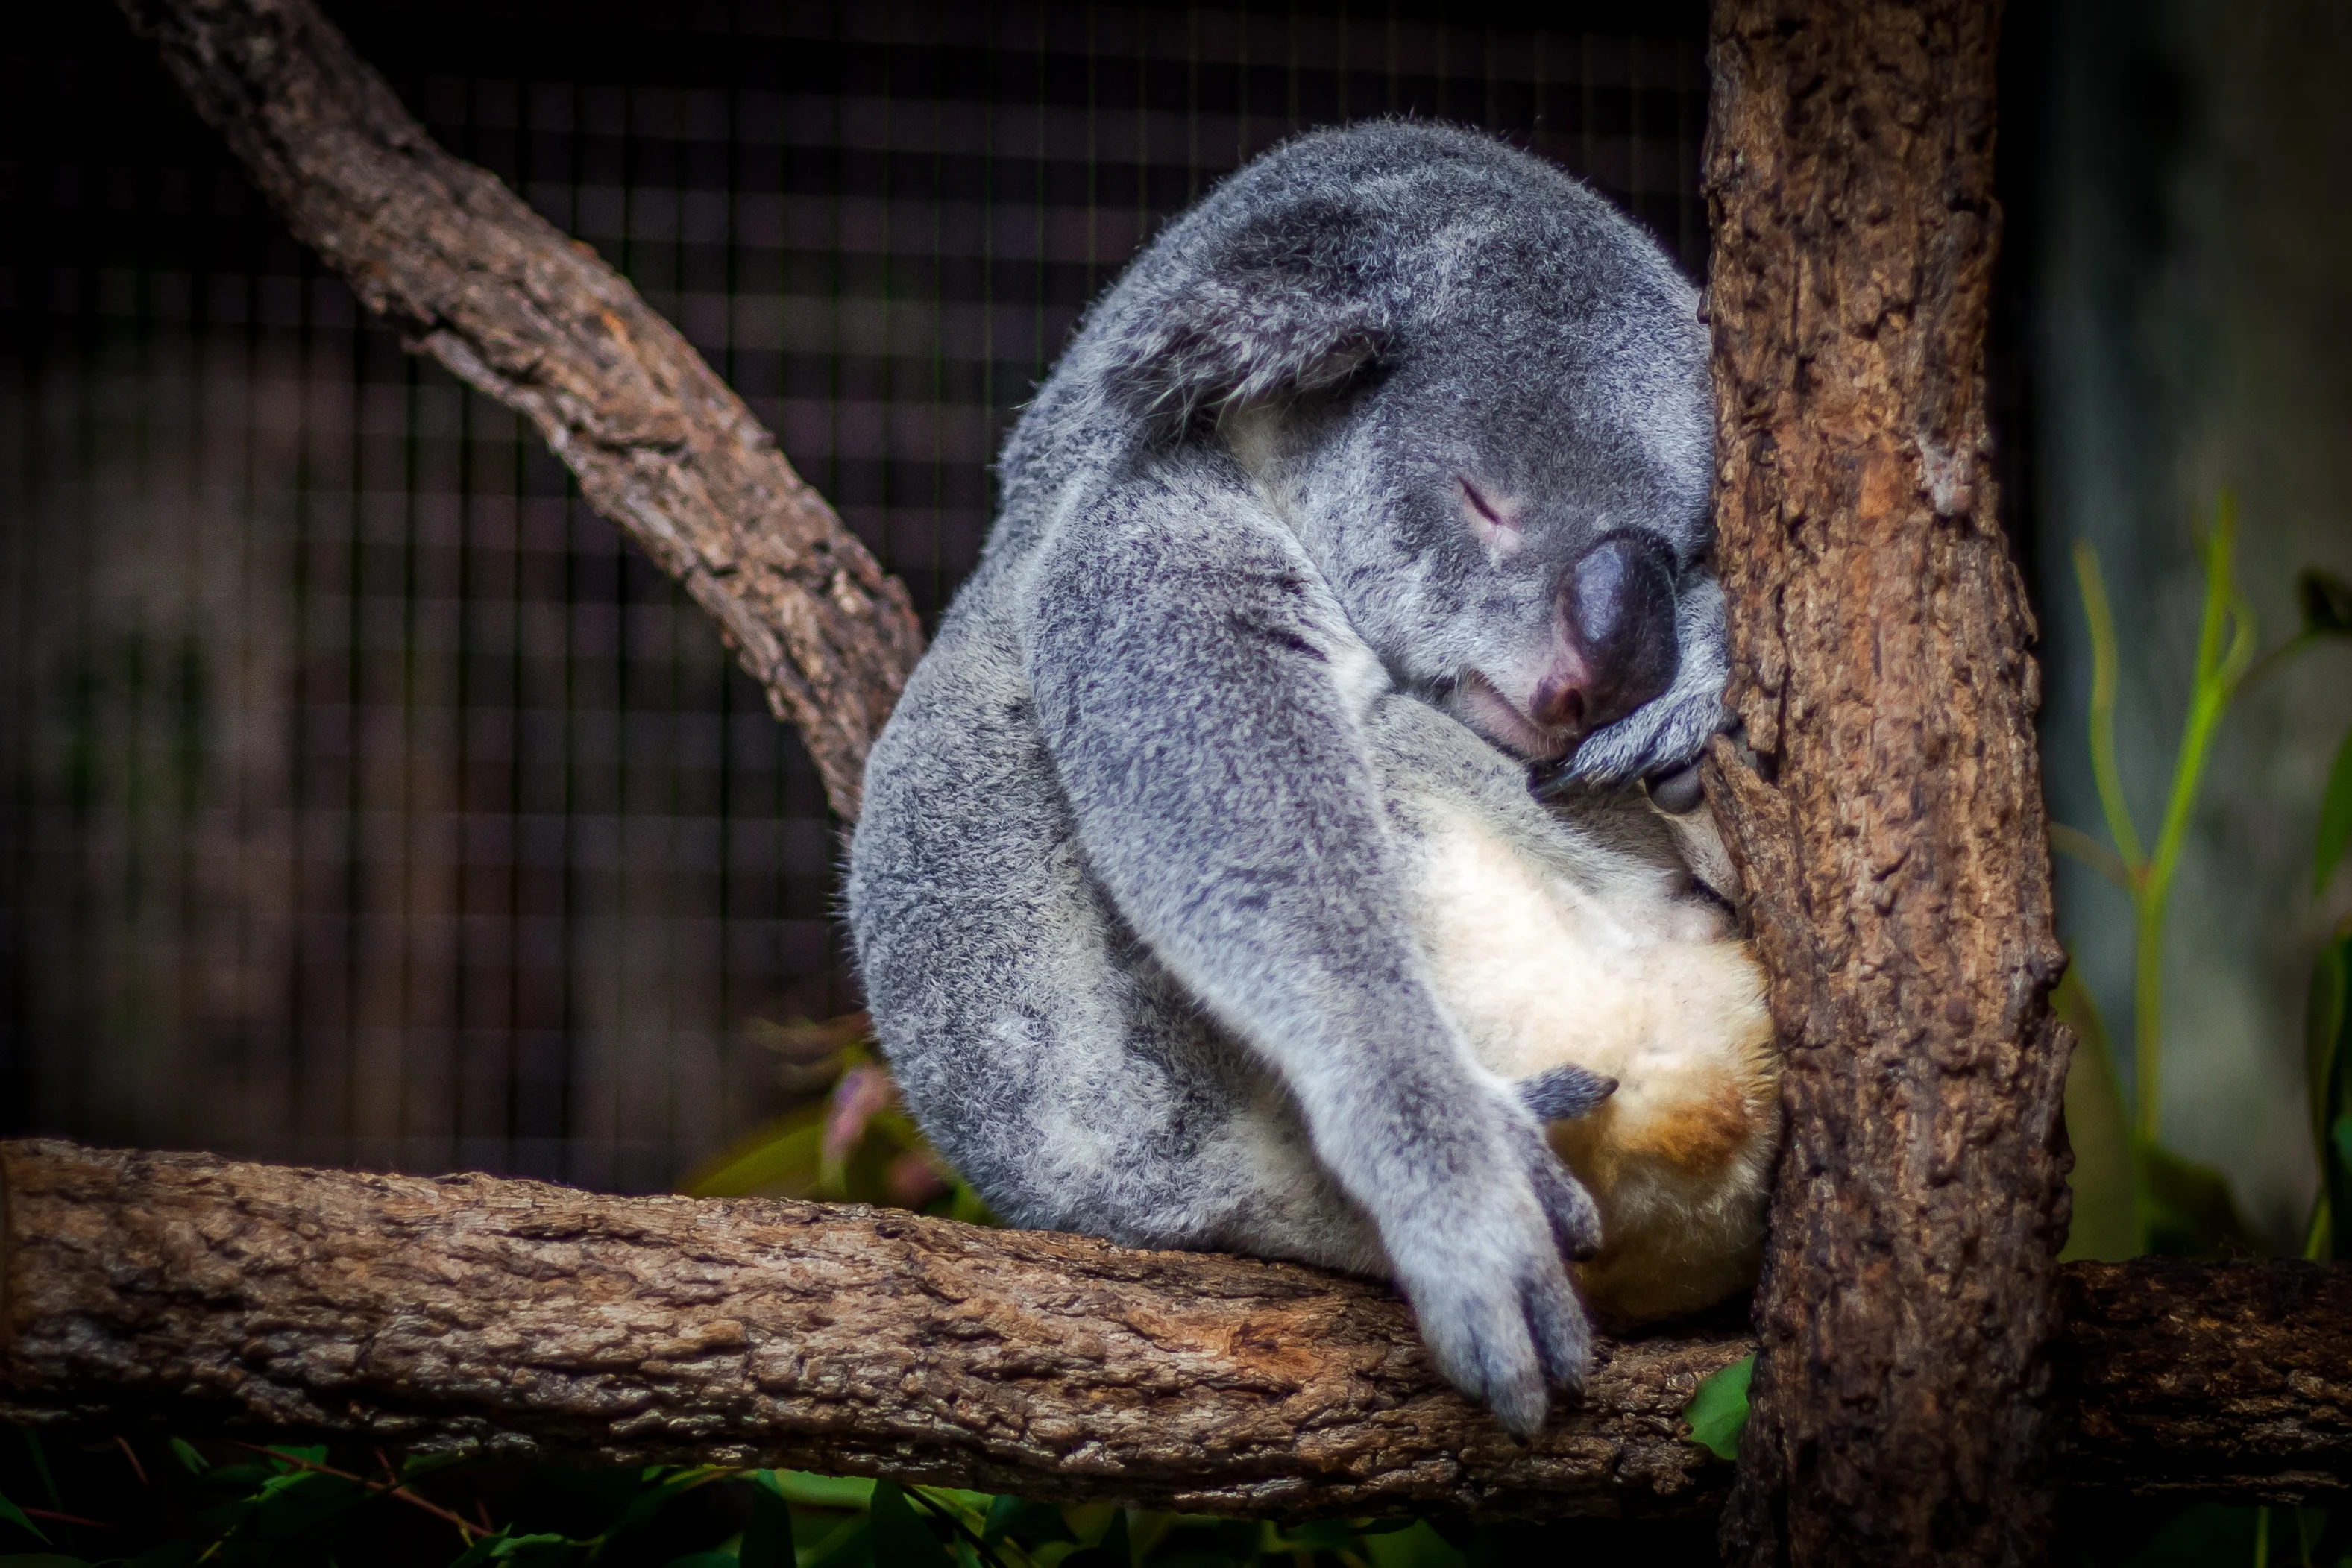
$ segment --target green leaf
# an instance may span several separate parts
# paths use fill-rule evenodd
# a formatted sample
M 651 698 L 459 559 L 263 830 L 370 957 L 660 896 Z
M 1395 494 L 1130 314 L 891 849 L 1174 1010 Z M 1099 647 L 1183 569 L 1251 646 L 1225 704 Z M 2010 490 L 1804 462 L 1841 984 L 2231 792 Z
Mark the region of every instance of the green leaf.
M 1375 1568 L 1460 1568 L 1465 1560 L 1460 1549 L 1444 1540 L 1427 1521 L 1415 1521 L 1403 1531 L 1366 1541 L 1364 1554 Z
M 543 1561 L 558 1556 L 571 1554 L 575 1543 L 563 1535 L 552 1533 L 513 1535 L 506 1529 L 495 1534 L 480 1538 L 451 1564 L 451 1568 L 478 1568 L 478 1563 Z
M 18 1526 L 44 1542 L 47 1542 L 49 1539 L 21 1509 L 4 1494 L 0 1494 L 0 1520 Z
M 950 1568 L 948 1554 L 908 1502 L 905 1493 L 897 1484 L 882 1480 L 873 1487 L 869 1516 L 876 1568 Z
M 2064 1091 L 2064 1117 L 2075 1163 L 2068 1179 L 2072 1196 L 2072 1220 L 2062 1260 L 2119 1260 L 2139 1253 L 2139 1228 L 2129 1127 L 2115 1071 L 2111 1041 L 2095 998 L 2072 965 L 2051 998 L 2053 1012 L 2074 1032 L 2075 1043 Z
M 805 1568 L 868 1568 L 875 1563 L 870 1519 L 862 1517 L 847 1522 L 818 1544 L 810 1556 Z
M 287 1542 L 306 1537 L 329 1521 L 380 1496 L 356 1481 L 315 1472 L 294 1470 L 266 1482 L 252 1515 L 251 1528 L 260 1538 Z
M 790 1507 L 771 1483 L 752 1487 L 751 1514 L 741 1537 L 738 1556 L 742 1568 L 796 1568 L 797 1561 Z
M 2214 1564 L 2251 1563 L 2255 1535 L 2255 1508 L 2199 1503 L 2185 1509 L 2158 1531 L 2126 1562 L 2126 1568 L 2208 1568 Z
M 680 1190 L 696 1197 L 801 1196 L 814 1188 L 818 1177 L 825 1106 L 820 1101 L 760 1129 L 680 1182 Z
M 990 1545 L 1007 1540 L 1030 1552 L 1054 1542 L 1075 1542 L 1077 1539 L 1060 1509 L 1011 1496 L 999 1496 L 992 1502 L 986 1513 L 982 1539 Z
M 1748 1392 L 1756 1358 L 1753 1353 L 1702 1379 L 1684 1414 L 1690 1426 L 1692 1439 L 1723 1460 L 1736 1460 L 1739 1438 L 1749 1414 Z
M 1097 1542 L 1068 1554 L 1063 1559 L 1059 1568 L 1133 1568 L 1133 1556 L 1129 1537 L 1128 1516 L 1123 1509 L 1113 1513 L 1109 1523 Z
M 798 1471 L 770 1471 L 778 1492 L 789 1501 L 809 1507 L 859 1511 L 866 1509 L 877 1483 L 872 1479 L 853 1477 L 833 1478 Z
M 2306 1004 L 2306 1084 L 2315 1149 L 2324 1170 L 2329 1156 L 2327 1130 L 2336 1115 L 2352 1107 L 2338 1102 L 2352 1096 L 2352 1075 L 2341 1071 L 2347 1057 L 2347 1034 L 2352 1034 L 2352 1017 L 2347 1017 L 2347 1002 L 2352 1002 L 2352 937 L 2341 937 L 2322 949 L 2315 962 Z
M 183 1537 L 160 1543 L 131 1560 L 127 1568 L 193 1568 L 208 1546 L 208 1538 Z
M 696 1485 L 698 1478 L 693 1469 L 656 1467 L 645 1469 L 640 1478 L 642 1488 L 604 1533 L 611 1539 L 650 1523 L 677 1495 Z
M 2352 845 L 2352 730 L 2347 730 L 2335 758 L 2323 793 L 2314 861 L 2314 896 L 2320 894 Z
M 2135 1150 L 2145 1250 L 2167 1256 L 2254 1258 L 2267 1256 L 2269 1249 L 2238 1212 L 2226 1177 L 2213 1168 L 2188 1159 L 2158 1144 L 2139 1142 Z
M 1323 1520 L 1306 1521 L 1284 1531 L 1280 1538 L 1284 1543 L 1313 1550 L 1334 1552 L 1351 1551 L 1356 1547 L 1359 1531 L 1345 1520 Z
M 168 1438 L 169 1447 L 189 1473 L 200 1475 L 211 1468 L 210 1461 L 190 1444 L 178 1437 Z
M 739 1568 L 739 1559 L 734 1553 L 713 1550 L 686 1553 L 669 1559 L 663 1564 L 663 1568 Z
M 37 1432 L 30 1427 L 22 1429 L 27 1450 L 51 1510 L 61 1512 L 66 1511 L 64 1503 L 47 1458 L 45 1448 Z
M 2307 568 L 2297 575 L 2296 591 L 2304 632 L 2310 635 L 2352 635 L 2352 586 L 2337 576 L 2316 568 Z

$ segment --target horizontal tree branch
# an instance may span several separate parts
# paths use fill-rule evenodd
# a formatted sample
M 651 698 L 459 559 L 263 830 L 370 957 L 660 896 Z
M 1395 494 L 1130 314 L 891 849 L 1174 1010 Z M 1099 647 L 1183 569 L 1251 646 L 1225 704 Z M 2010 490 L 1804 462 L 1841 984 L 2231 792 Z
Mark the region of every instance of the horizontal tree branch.
M 777 714 L 799 728 L 837 812 L 855 818 L 865 757 L 921 650 L 921 632 L 906 591 L 793 470 L 770 434 L 678 332 L 587 246 L 564 236 L 492 174 L 440 149 L 310 0 L 119 0 L 123 10 L 295 234 L 348 281 L 368 310 L 404 326 L 412 347 L 531 421 L 601 514 L 622 528 L 710 614 Z
M 370 1176 L 22 1141 L 0 1145 L 0 1418 L 104 1430 L 158 1426 L 186 1436 L 225 1430 L 626 1464 L 691 1461 L 798 1467 L 1022 1493 L 1235 1514 L 1682 1515 L 1719 1507 L 1732 1471 L 1685 1439 L 1678 1417 L 1698 1380 L 1753 1348 L 1746 1338 L 1670 1335 L 1603 1344 L 1587 1396 L 1531 1445 L 1519 1444 L 1436 1378 L 1402 1306 L 1381 1286 L 1297 1267 L 1222 1256 L 1133 1251 L 1079 1236 L 986 1229 L 901 1213 L 780 1201 L 601 1197 L 519 1179 Z M 2210 1266 L 2148 1260 L 2070 1268 L 2057 1374 L 2067 1479 L 2079 1485 L 2295 1501 L 2344 1496 L 2352 1464 L 2352 1270 L 2299 1264 Z

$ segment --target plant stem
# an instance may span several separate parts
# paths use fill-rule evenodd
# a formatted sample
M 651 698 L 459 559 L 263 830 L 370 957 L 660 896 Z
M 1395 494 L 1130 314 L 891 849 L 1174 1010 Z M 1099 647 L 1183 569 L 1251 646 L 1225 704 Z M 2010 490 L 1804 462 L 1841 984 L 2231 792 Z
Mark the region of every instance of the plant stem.
M 2095 781 L 2103 813 L 2125 866 L 2136 875 L 2146 860 L 2122 789 L 2116 751 L 2115 714 L 2118 684 L 2118 653 L 2112 613 L 2097 554 L 2088 540 L 2077 540 L 2074 551 L 2079 586 L 2093 643 L 2094 670 L 2089 720 L 2089 742 Z
M 2205 591 L 2189 714 L 2181 738 L 2165 812 L 2153 854 L 2142 869 L 2135 894 L 2135 996 L 2136 1118 L 2141 1137 L 2152 1142 L 2158 1137 L 2161 1112 L 2163 936 L 2170 885 L 2180 858 L 2218 727 L 2255 656 L 2257 638 L 2251 610 L 2234 586 L 2232 571 L 2236 518 L 2235 497 L 2225 491 L 2219 501 L 2215 528 L 2204 543 Z
M 392 1496 L 456 1525 L 466 1541 L 488 1532 L 449 1510 L 434 1503 L 401 1485 L 378 1482 L 349 1471 L 312 1461 L 277 1448 L 240 1442 L 236 1445 L 299 1469 L 352 1481 L 378 1493 Z

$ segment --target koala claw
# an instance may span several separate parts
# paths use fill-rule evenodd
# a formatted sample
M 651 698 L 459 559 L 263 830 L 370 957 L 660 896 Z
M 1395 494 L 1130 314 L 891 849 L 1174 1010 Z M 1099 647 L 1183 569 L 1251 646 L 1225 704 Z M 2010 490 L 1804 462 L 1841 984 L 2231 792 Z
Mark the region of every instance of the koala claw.
M 1571 1062 L 1518 1081 L 1516 1087 L 1521 1102 L 1538 1122 L 1566 1121 L 1592 1112 L 1618 1088 L 1617 1080 L 1598 1074 Z
M 1580 1261 L 1597 1253 L 1602 1236 L 1598 1208 L 1585 1188 L 1544 1149 L 1530 1163 L 1530 1176 L 1560 1253 Z
M 1525 1439 L 1539 1432 L 1549 1410 L 1550 1388 L 1580 1389 L 1592 1356 L 1591 1326 L 1556 1254 L 1547 1246 L 1515 1270 L 1497 1259 L 1486 1269 L 1469 1270 L 1458 1260 L 1403 1281 L 1423 1337 L 1440 1371 L 1455 1387 L 1489 1406 L 1507 1428 Z
M 1526 1183 L 1516 1200 L 1479 1204 L 1500 1230 L 1445 1231 L 1431 1238 L 1437 1245 L 1403 1250 L 1393 1256 L 1397 1277 L 1440 1370 L 1454 1385 L 1490 1406 L 1507 1428 L 1522 1437 L 1532 1437 L 1543 1425 L 1551 1388 L 1580 1389 L 1591 1360 L 1591 1330 L 1563 1260 L 1590 1256 L 1601 1242 L 1600 1215 L 1590 1195 L 1557 1160 L 1532 1119 L 1523 1115 L 1505 1136 L 1515 1141 Z

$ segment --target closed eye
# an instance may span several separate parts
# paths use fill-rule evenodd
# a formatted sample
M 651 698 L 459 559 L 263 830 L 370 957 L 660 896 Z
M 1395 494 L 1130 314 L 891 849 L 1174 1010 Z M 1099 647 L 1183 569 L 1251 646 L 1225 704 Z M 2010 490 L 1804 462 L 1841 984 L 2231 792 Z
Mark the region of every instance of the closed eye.
M 1507 557 L 1517 551 L 1523 542 L 1518 524 L 1519 507 L 1507 499 L 1499 503 L 1487 497 L 1468 477 L 1456 476 L 1461 494 L 1461 516 L 1470 534 L 1499 557 Z
M 1484 520 L 1496 528 L 1512 528 L 1513 526 L 1468 478 L 1459 478 L 1458 482 L 1467 500 Z

